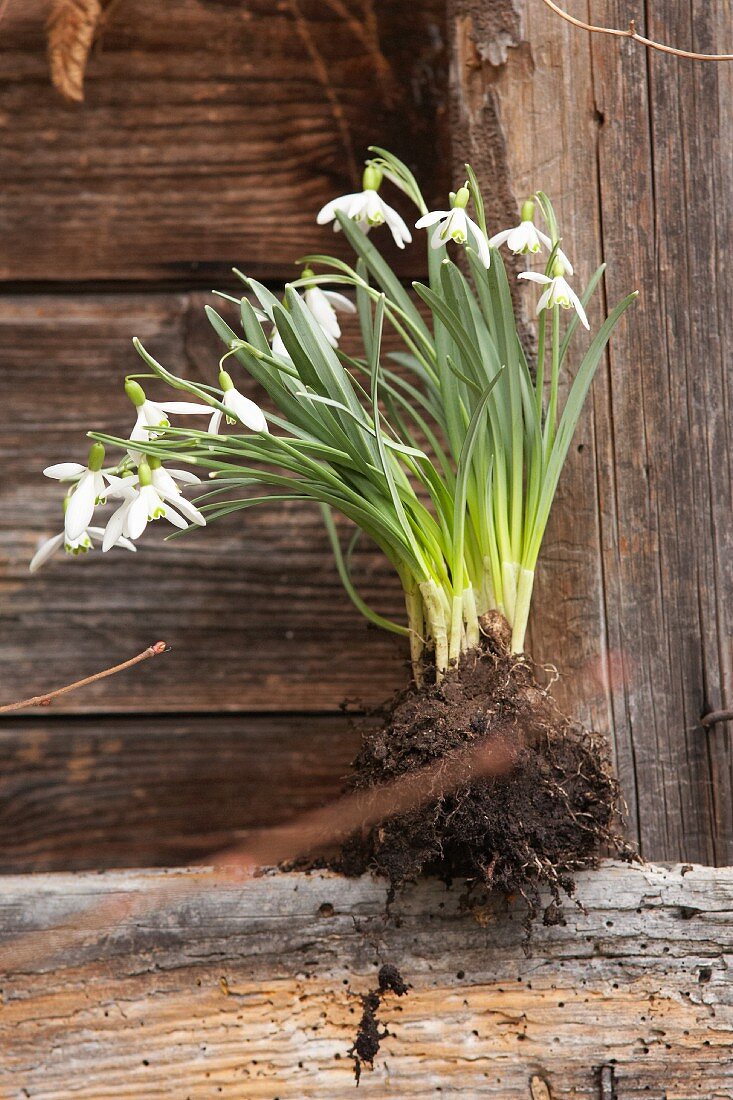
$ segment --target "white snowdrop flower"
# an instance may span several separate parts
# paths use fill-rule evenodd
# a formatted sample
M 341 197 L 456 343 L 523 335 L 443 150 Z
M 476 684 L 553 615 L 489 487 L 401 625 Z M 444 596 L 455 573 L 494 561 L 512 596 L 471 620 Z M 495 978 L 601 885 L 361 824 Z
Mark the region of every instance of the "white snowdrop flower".
M 278 330 L 274 327 L 272 334 L 270 343 L 272 353 L 274 356 L 282 359 L 292 366 L 292 360 L 286 348 Z
M 538 272 L 521 272 L 517 278 L 528 280 L 546 286 L 537 304 L 536 311 L 537 315 L 545 309 L 557 306 L 567 309 L 574 309 L 585 328 L 590 328 L 584 308 L 580 300 L 564 278 L 564 268 L 560 262 L 556 261 L 553 270 L 553 278 Z
M 163 402 L 159 403 L 148 400 L 141 386 L 134 380 L 128 379 L 125 384 L 125 392 L 136 408 L 137 413 L 135 425 L 129 437 L 132 442 L 146 442 L 156 438 L 156 429 L 165 429 L 171 425 L 167 414 L 182 415 L 209 415 L 210 410 L 207 405 L 191 402 Z M 140 455 L 133 451 L 129 452 L 137 459 Z
M 411 232 L 401 216 L 382 199 L 378 193 L 382 180 L 383 173 L 376 165 L 367 164 L 363 176 L 363 191 L 342 196 L 328 202 L 319 212 L 316 219 L 319 226 L 334 221 L 334 230 L 338 231 L 341 227 L 336 217 L 337 212 L 341 212 L 350 219 L 355 221 L 366 234 L 372 228 L 386 223 L 390 230 L 397 246 L 401 248 L 412 240 Z
M 222 389 L 222 403 L 227 410 L 226 417 L 227 422 L 231 424 L 240 422 L 251 431 L 269 433 L 269 428 L 264 414 L 257 404 L 243 395 L 235 388 L 231 377 L 227 372 L 222 370 L 219 375 L 219 383 Z M 216 409 L 211 417 L 208 428 L 209 434 L 219 434 L 222 420 L 225 415 L 221 410 Z
M 431 248 L 438 249 L 450 240 L 463 245 L 472 244 L 475 248 L 481 261 L 487 269 L 490 265 L 491 259 L 489 244 L 483 230 L 465 213 L 470 196 L 469 188 L 463 185 L 453 198 L 452 209 L 432 211 L 422 216 L 416 223 L 416 228 L 427 228 L 438 223 L 431 239 Z
M 533 220 L 535 204 L 531 199 L 523 204 L 521 212 L 521 220 L 518 226 L 505 230 L 491 237 L 489 242 L 492 246 L 497 248 L 506 243 L 507 247 L 516 255 L 537 254 L 543 245 L 551 252 L 553 246 L 550 237 L 536 227 Z M 556 255 L 569 275 L 573 275 L 573 267 L 564 252 L 558 248 Z
M 354 303 L 344 295 L 338 292 L 322 289 L 316 284 L 306 289 L 303 296 L 305 304 L 321 328 L 332 347 L 337 347 L 341 334 L 341 330 L 337 316 L 337 311 L 354 314 L 356 310 Z M 303 277 L 307 277 L 313 273 L 308 270 L 303 272 Z
M 84 530 L 78 538 L 69 539 L 64 531 L 44 541 L 38 548 L 29 565 L 29 572 L 34 573 L 52 556 L 62 547 L 66 553 L 75 556 L 88 552 L 93 546 L 93 540 L 101 543 L 104 536 L 104 530 L 99 527 L 90 526 Z M 121 546 L 130 551 L 134 552 L 136 548 L 130 540 L 121 535 L 114 545 Z
M 138 467 L 137 484 L 133 484 L 126 490 L 123 502 L 110 518 L 105 530 L 101 549 L 106 552 L 115 545 L 121 536 L 134 540 L 142 535 L 149 522 L 164 518 L 174 526 L 183 529 L 191 522 L 203 526 L 206 522 L 204 517 L 193 505 L 180 495 L 175 498 L 176 509 L 168 503 L 160 491 L 153 484 L 153 473 L 147 461 L 141 461 Z
M 94 443 L 90 448 L 87 467 L 77 463 L 60 463 L 47 467 L 43 472 L 46 477 L 64 481 L 74 478 L 78 479 L 67 500 L 65 511 L 65 535 L 70 542 L 77 540 L 87 528 L 92 518 L 95 506 L 106 498 L 108 489 L 102 469 L 105 453 L 104 447 L 99 443 Z

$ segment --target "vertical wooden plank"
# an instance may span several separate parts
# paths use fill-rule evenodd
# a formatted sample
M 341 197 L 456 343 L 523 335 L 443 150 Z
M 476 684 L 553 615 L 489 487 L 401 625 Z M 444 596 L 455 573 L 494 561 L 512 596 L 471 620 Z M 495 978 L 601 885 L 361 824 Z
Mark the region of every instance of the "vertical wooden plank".
M 540 4 L 501 3 L 488 12 L 469 0 L 454 0 L 452 12 L 453 112 L 466 153 L 478 162 L 489 190 L 503 197 L 498 214 L 504 221 L 528 192 L 540 185 L 553 196 L 582 281 L 602 258 L 608 265 L 606 292 L 609 305 L 634 287 L 642 291 L 639 306 L 618 329 L 569 460 L 544 551 L 532 639 L 536 657 L 557 661 L 565 677 L 558 686 L 562 703 L 613 734 L 619 775 L 629 804 L 629 823 L 648 857 L 730 862 L 733 852 L 729 732 L 720 726 L 708 735 L 695 728 L 701 712 L 730 701 L 733 520 L 731 516 L 730 371 L 723 352 L 730 329 L 731 281 L 722 275 L 732 222 L 726 199 L 733 184 L 729 71 L 719 66 L 648 53 L 631 42 L 592 37 L 566 24 Z M 725 50 L 731 7 L 676 0 L 655 9 L 649 35 L 697 50 Z M 597 23 L 623 28 L 640 10 L 625 0 L 604 0 L 572 11 Z M 485 154 L 487 134 L 495 148 Z

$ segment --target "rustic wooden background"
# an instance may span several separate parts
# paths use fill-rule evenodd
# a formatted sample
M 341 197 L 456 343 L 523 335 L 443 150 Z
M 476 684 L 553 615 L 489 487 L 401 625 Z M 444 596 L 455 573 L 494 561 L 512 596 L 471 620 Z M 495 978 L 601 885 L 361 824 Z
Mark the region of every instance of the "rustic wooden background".
M 353 166 L 372 140 L 391 147 L 420 171 L 430 197 L 443 197 L 452 168 L 446 113 L 458 133 L 452 163 L 470 155 L 486 182 L 497 226 L 510 224 L 523 197 L 540 185 L 556 199 L 581 280 L 602 259 L 608 261 L 607 300 L 639 286 L 642 300 L 617 334 L 572 454 L 543 558 L 532 644 L 536 658 L 559 665 L 561 703 L 611 735 L 629 808 L 629 830 L 650 858 L 733 863 L 729 729 L 697 730 L 700 713 L 731 701 L 731 592 L 733 587 L 729 345 L 732 287 L 727 274 L 733 171 L 730 68 L 648 55 L 632 44 L 588 37 L 558 21 L 536 0 L 452 0 L 446 20 L 442 1 L 178 0 L 175 8 L 129 0 L 119 3 L 90 61 L 83 107 L 63 105 L 48 84 L 40 1 L 10 4 L 0 28 L 2 312 L 0 318 L 0 563 L 2 692 L 7 699 L 44 689 L 130 655 L 161 636 L 174 648 L 164 659 L 0 726 L 0 865 L 13 871 L 179 863 L 218 845 L 236 829 L 283 818 L 337 791 L 358 738 L 341 704 L 356 712 L 390 694 L 407 676 L 401 640 L 368 629 L 343 594 L 316 513 L 300 508 L 250 512 L 168 547 L 157 533 L 133 556 L 54 563 L 31 579 L 26 565 L 38 541 L 57 530 L 58 489 L 39 476 L 47 462 L 82 456 L 87 426 L 125 428 L 130 414 L 118 382 L 135 361 L 129 338 L 138 334 L 163 361 L 209 376 L 219 351 L 201 312 L 211 288 L 226 286 L 233 262 L 279 286 L 302 251 L 339 244 L 312 221 L 319 204 L 353 184 Z M 699 49 L 730 48 L 730 5 L 669 0 L 647 29 L 655 36 Z M 364 552 L 359 565 L 364 592 L 386 613 L 399 614 L 398 588 L 377 557 Z M 620 26 L 643 14 L 636 3 L 605 0 L 591 5 L 594 19 Z M 420 249 L 399 260 L 405 278 L 421 272 Z

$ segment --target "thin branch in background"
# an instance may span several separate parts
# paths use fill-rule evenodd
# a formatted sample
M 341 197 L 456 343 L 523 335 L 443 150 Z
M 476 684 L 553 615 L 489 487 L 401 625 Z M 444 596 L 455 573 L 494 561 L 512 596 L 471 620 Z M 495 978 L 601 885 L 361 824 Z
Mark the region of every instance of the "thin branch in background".
M 29 698 L 0 706 L 0 713 L 7 713 L 34 706 L 48 706 L 55 698 L 126 670 L 152 657 L 166 652 L 168 648 L 164 641 L 159 641 L 131 659 L 52 691 Z
M 380 46 L 377 15 L 371 0 L 363 0 L 362 7 L 364 19 L 363 23 L 351 12 L 342 0 L 325 0 L 326 4 L 337 16 L 343 20 L 356 39 L 360 42 L 372 63 L 377 80 L 381 87 L 383 101 L 386 107 L 392 107 L 395 101 L 396 83 L 392 69 Z
M 360 174 L 358 169 L 349 127 L 344 111 L 331 81 L 327 67 L 315 43 L 307 22 L 300 9 L 298 0 L 288 0 L 289 6 L 294 18 L 296 29 L 311 59 L 319 82 L 323 88 L 329 103 L 340 134 L 350 173 L 355 183 L 359 180 Z
M 625 30 L 590 24 L 569 14 L 561 8 L 552 0 L 541 0 L 544 4 L 560 17 L 573 25 L 590 33 L 595 33 L 630 39 L 648 48 L 676 56 L 697 60 L 720 62 L 721 61 L 733 61 L 733 54 L 705 54 L 672 47 L 648 38 L 640 34 L 636 30 L 635 20 L 630 20 L 629 28 Z

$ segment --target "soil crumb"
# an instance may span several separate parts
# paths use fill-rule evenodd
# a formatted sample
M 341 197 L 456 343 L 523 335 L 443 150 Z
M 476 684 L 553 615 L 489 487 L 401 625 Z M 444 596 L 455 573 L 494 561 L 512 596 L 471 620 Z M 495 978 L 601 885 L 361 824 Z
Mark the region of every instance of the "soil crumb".
M 351 837 L 343 847 L 338 869 L 353 876 L 371 870 L 387 877 L 393 890 L 423 873 L 449 878 L 465 877 L 506 895 L 520 895 L 527 901 L 529 923 L 542 913 L 548 924 L 560 919 L 562 894 L 569 896 L 574 892 L 574 872 L 593 864 L 599 854 L 610 850 L 629 858 L 632 854 L 616 834 L 621 802 L 605 739 L 561 715 L 548 692 L 539 686 L 530 662 L 509 653 L 500 630 L 488 628 L 481 648 L 471 653 L 438 684 L 408 688 L 392 702 L 379 729 L 366 732 L 352 770 L 351 789 L 362 789 L 399 777 L 481 739 L 503 738 L 515 748 L 515 766 L 507 774 L 473 780 L 419 809 L 387 819 L 369 831 Z M 553 902 L 542 911 L 540 903 L 542 888 L 550 890 Z
M 360 1082 L 363 1063 L 372 1067 L 382 1040 L 390 1034 L 386 1026 L 380 1030 L 381 1021 L 376 1017 L 385 994 L 390 992 L 400 996 L 407 994 L 408 987 L 398 969 L 394 965 L 384 964 L 379 971 L 377 988 L 361 996 L 362 1014 L 353 1046 L 348 1051 L 354 1063 L 354 1071 L 357 1087 Z

